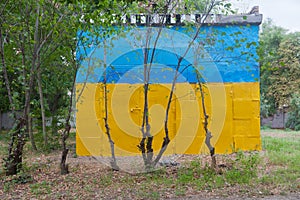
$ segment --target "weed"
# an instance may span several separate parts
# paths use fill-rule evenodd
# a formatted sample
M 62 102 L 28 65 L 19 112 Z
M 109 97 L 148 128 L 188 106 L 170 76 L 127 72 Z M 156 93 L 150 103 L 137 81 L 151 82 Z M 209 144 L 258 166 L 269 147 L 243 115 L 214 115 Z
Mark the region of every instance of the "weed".
M 111 172 L 106 175 L 102 176 L 98 182 L 101 186 L 106 187 L 112 184 L 112 181 L 113 175 Z
M 146 196 L 147 199 L 160 199 L 160 193 L 156 191 L 150 191 Z
M 167 187 L 172 186 L 170 185 L 174 184 L 174 180 L 172 176 L 169 175 L 165 168 L 163 168 L 161 169 L 156 171 L 148 174 L 141 174 L 139 179 L 143 179 L 144 175 L 145 176 L 147 177 L 145 178 L 147 182 L 153 182 L 155 184 L 159 185 L 163 185 Z
M 237 184 L 245 183 L 249 183 L 249 177 L 245 176 L 243 176 L 242 172 L 240 170 L 236 169 L 232 169 L 232 170 L 227 171 L 224 176 L 225 176 L 226 181 L 230 184 L 234 184 L 239 183 Z
M 194 174 L 192 169 L 190 168 L 182 168 L 184 169 L 180 169 L 178 172 L 177 183 L 182 184 L 186 184 L 192 182 L 194 179 Z
M 46 181 L 41 181 L 43 182 L 32 184 L 30 185 L 30 189 L 31 193 L 34 193 L 32 194 L 39 196 L 37 195 L 41 195 L 50 194 L 51 190 L 51 183 L 50 183 Z
M 194 183 L 197 189 L 197 190 L 201 190 L 205 188 L 206 183 L 203 179 L 199 178 L 197 179 L 195 179 Z
M 93 192 L 93 188 L 92 190 L 93 187 L 90 185 L 88 184 L 84 186 L 84 190 L 88 192 Z
M 185 193 L 185 188 L 183 187 L 176 187 L 175 194 L 177 196 L 184 196 L 186 192 Z
M 250 153 L 249 155 L 245 155 L 245 153 L 241 151 L 238 151 L 236 155 L 236 159 L 234 164 L 233 165 L 232 169 L 230 169 L 224 174 L 226 181 L 227 182 L 231 184 L 249 184 L 251 180 L 257 177 L 258 172 L 257 168 L 260 161 L 261 160 L 258 153 Z
M 7 181 L 9 182 L 4 182 L 3 187 L 3 189 L 4 193 L 8 193 L 12 191 L 13 191 L 13 190 L 15 187 L 15 183 L 11 181 Z
M 221 176 L 216 176 L 214 182 L 214 184 L 216 188 L 220 188 L 224 187 L 225 183 L 225 181 L 223 177 Z
M 161 197 L 159 196 L 161 196 L 159 191 L 157 190 L 154 191 L 151 186 L 151 183 L 147 182 L 145 182 L 141 184 L 136 190 L 137 196 L 141 198 L 142 199 L 161 199 Z
M 20 172 L 13 181 L 18 184 L 25 184 L 33 181 L 33 179 L 31 175 L 21 172 Z

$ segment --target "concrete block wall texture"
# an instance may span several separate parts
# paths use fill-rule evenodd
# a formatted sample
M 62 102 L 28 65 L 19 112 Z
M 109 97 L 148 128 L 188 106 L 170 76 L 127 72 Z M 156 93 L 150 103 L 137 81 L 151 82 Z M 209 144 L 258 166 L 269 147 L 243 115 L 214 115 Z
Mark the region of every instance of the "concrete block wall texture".
M 200 35 L 185 54 L 196 30 L 194 26 L 175 25 L 163 27 L 154 52 L 155 39 L 159 31 L 159 27 L 135 26 L 128 28 L 104 41 L 100 45 L 85 47 L 88 55 L 82 63 L 82 67 L 78 73 L 76 88 L 79 99 L 76 106 L 77 110 L 76 119 L 76 150 L 78 155 L 108 156 L 111 154 L 104 123 L 105 112 L 103 82 L 105 74 L 107 78 L 108 98 L 108 119 L 112 138 L 115 144 L 115 151 L 117 156 L 124 156 L 141 155 L 137 147 L 142 137 L 141 129 L 144 100 L 143 84 L 144 80 L 144 51 L 147 34 L 151 36 L 149 42 L 149 55 L 153 55 L 153 62 L 151 62 L 149 98 L 149 113 L 151 128 L 151 133 L 154 137 L 153 143 L 154 153 L 158 152 L 164 138 L 164 120 L 166 107 L 171 86 L 180 56 L 184 57 L 180 65 L 180 73 L 177 79 L 169 117 L 169 128 L 171 141 L 165 154 L 190 154 L 209 153 L 204 143 L 205 133 L 203 125 L 204 119 L 197 77 L 195 71 L 199 71 L 201 75 L 201 82 L 205 83 L 204 89 L 205 97 L 205 103 L 209 117 L 209 128 L 213 136 L 211 140 L 218 154 L 230 153 L 239 150 L 261 150 L 260 124 L 259 66 L 258 66 L 256 50 L 258 43 L 259 24 L 261 23 L 261 15 L 251 15 L 251 19 L 234 22 L 227 21 L 213 25 L 205 24 L 201 29 Z

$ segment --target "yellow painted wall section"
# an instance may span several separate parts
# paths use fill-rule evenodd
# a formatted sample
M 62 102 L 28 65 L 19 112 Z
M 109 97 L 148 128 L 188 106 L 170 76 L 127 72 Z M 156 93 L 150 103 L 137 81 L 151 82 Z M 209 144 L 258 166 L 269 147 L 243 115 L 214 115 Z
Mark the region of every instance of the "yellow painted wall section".
M 261 150 L 259 104 L 259 82 L 253 83 L 212 83 L 206 84 L 204 88 L 205 94 L 205 103 L 206 109 L 209 115 L 209 128 L 213 134 L 212 142 L 218 154 L 230 153 L 239 150 Z M 203 126 L 204 118 L 200 92 L 198 84 L 181 83 L 177 83 L 170 111 L 168 127 L 171 141 L 165 154 L 190 154 L 209 153 L 204 143 L 205 133 Z M 112 138 L 115 144 L 115 152 L 117 156 L 124 156 L 141 155 L 138 146 L 142 136 L 141 129 L 144 101 L 143 84 L 108 84 L 108 121 Z M 77 109 L 76 120 L 76 151 L 79 156 L 85 156 L 89 155 L 98 156 L 110 156 L 110 148 L 106 132 L 104 121 L 105 112 L 103 83 L 87 83 L 85 84 L 76 84 L 77 95 L 81 94 L 80 98 L 76 105 Z M 171 86 L 171 84 L 151 84 L 149 92 L 149 113 L 151 128 L 151 133 L 154 137 L 153 146 L 155 152 L 157 153 L 162 144 L 164 134 L 164 127 L 165 113 Z

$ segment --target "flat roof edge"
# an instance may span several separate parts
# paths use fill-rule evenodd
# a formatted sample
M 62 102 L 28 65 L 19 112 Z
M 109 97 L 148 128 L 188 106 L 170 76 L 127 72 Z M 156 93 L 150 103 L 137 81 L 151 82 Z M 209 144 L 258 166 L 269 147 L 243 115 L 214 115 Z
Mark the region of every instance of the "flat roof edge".
M 157 14 L 155 15 L 137 14 L 132 14 L 128 16 L 121 16 L 121 24 L 145 26 L 150 26 L 173 25 L 184 25 L 190 23 L 198 23 L 196 19 L 198 19 L 203 14 L 175 14 L 161 15 Z M 244 14 L 230 15 L 212 14 L 208 15 L 206 19 L 201 23 L 204 25 L 225 26 L 223 25 L 248 25 L 246 24 L 255 25 L 260 25 L 262 22 L 263 15 L 258 13 L 252 14 Z

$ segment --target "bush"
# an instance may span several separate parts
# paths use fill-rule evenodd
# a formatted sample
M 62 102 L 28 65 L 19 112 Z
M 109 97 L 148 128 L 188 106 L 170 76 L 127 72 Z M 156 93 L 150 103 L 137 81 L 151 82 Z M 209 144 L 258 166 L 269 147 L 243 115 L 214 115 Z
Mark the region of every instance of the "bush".
M 300 117 L 299 119 L 300 113 L 300 96 L 298 95 L 293 95 L 292 99 L 291 100 L 289 116 L 286 125 L 286 127 L 294 130 L 299 131 L 300 129 Z
M 260 114 L 262 118 L 264 118 L 274 115 L 276 112 L 276 108 L 274 98 L 268 97 L 263 93 L 262 92 L 260 99 Z

